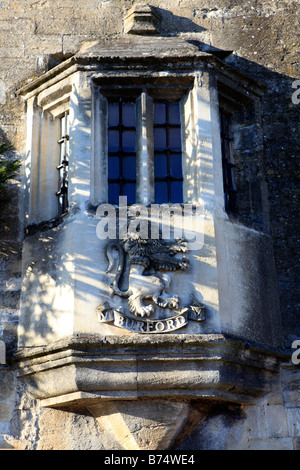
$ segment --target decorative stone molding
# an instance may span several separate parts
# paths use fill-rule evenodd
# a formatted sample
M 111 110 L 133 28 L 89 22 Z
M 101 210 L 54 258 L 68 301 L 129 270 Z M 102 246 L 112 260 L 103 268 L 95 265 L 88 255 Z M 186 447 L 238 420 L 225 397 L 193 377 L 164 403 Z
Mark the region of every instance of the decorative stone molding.
M 140 3 L 135 5 L 129 10 L 124 19 L 124 32 L 128 34 L 149 34 L 153 35 L 158 33 L 158 27 L 160 19 L 154 8 L 147 4 L 143 3 Z
M 277 359 L 265 349 L 250 346 L 244 342 L 227 338 L 220 334 L 202 335 L 193 335 L 167 334 L 147 336 L 135 334 L 122 336 L 109 336 L 105 337 L 80 335 L 67 338 L 49 346 L 20 351 L 15 358 L 18 363 L 19 377 L 26 380 L 29 390 L 33 397 L 41 400 L 41 406 L 66 409 L 82 409 L 88 406 L 108 401 L 152 399 L 197 400 L 217 400 L 239 403 L 250 403 L 256 398 L 268 393 L 277 379 Z
M 40 401 L 41 406 L 79 413 L 89 412 L 103 426 L 109 431 L 125 450 L 145 450 L 168 449 L 190 435 L 197 423 L 204 419 L 212 406 L 217 403 L 239 406 L 256 402 L 258 398 L 280 388 L 279 366 L 277 357 L 266 349 L 251 346 L 244 342 L 227 338 L 220 334 L 202 335 L 184 335 L 168 334 L 148 336 L 131 333 L 129 336 L 79 336 L 67 338 L 49 346 L 20 351 L 16 356 L 19 377 L 25 381 L 32 396 Z

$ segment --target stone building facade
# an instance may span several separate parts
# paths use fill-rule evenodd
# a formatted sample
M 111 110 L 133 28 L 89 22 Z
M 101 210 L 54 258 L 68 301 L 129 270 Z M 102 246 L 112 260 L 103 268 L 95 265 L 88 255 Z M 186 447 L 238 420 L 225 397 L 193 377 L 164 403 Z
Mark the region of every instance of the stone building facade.
M 300 88 L 299 73 L 299 1 L 182 0 L 152 1 L 149 5 L 131 0 L 0 1 L 0 141 L 12 144 L 5 156 L 23 161 L 19 176 L 9 184 L 10 204 L 0 213 L 0 449 L 65 450 L 138 450 L 142 449 L 213 450 L 300 450 L 299 360 L 300 330 L 298 319 L 298 176 Z M 198 245 L 157 241 L 156 245 L 134 238 L 109 246 L 101 230 L 111 207 L 121 235 L 120 206 L 116 210 L 114 196 L 115 187 L 124 189 L 134 184 L 134 203 L 140 204 L 138 213 L 126 207 L 126 222 L 135 228 L 143 206 L 146 220 L 152 203 L 174 203 L 194 210 Z M 123 278 L 107 271 L 108 261 L 117 257 L 124 258 Z M 127 176 L 134 155 L 136 162 L 134 176 Z M 182 164 L 171 166 L 180 152 Z M 164 175 L 163 162 L 165 158 L 169 169 Z M 129 141 L 134 134 L 135 149 Z

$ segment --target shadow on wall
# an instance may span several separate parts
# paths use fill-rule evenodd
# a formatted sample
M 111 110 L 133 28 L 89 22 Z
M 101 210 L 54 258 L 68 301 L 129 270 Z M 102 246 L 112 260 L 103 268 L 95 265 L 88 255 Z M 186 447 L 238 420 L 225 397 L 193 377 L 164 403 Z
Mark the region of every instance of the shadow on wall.
M 278 73 L 251 61 L 232 55 L 225 61 L 249 75 L 265 86 L 265 91 L 261 100 L 261 108 L 263 141 L 262 178 L 266 188 L 270 225 L 269 232 L 273 241 L 281 307 L 281 315 L 286 347 L 290 348 L 292 341 L 300 336 L 299 314 L 297 309 L 299 294 L 299 273 L 297 265 L 297 253 L 299 253 L 299 240 L 297 228 L 299 224 L 299 207 L 300 201 L 299 186 L 299 160 L 296 155 L 300 145 L 299 120 L 299 114 L 300 104 L 293 103 L 292 98 L 294 91 L 293 84 L 297 77 Z M 251 151 L 248 166 L 251 167 Z
M 207 29 L 197 24 L 189 18 L 181 16 L 176 15 L 172 12 L 168 10 L 159 7 L 155 9 L 162 18 L 160 30 L 160 34 L 164 34 L 168 35 L 172 34 L 190 32 L 203 32 Z

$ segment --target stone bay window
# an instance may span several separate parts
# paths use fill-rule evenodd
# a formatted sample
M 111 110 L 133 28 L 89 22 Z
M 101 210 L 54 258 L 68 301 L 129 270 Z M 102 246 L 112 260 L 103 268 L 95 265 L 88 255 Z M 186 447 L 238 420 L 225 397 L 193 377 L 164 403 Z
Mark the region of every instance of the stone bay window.
M 118 38 L 101 40 L 83 46 L 78 53 L 22 88 L 18 93 L 27 103 L 27 145 L 25 150 L 24 213 L 25 225 L 37 227 L 25 237 L 23 253 L 23 284 L 17 360 L 21 379 L 25 380 L 33 396 L 41 401 L 41 406 L 84 413 L 87 408 L 96 419 L 109 421 L 112 430 L 119 421 L 112 416 L 131 413 L 142 418 L 163 402 L 163 414 L 175 413 L 173 434 L 168 436 L 170 443 L 188 420 L 191 403 L 196 401 L 206 406 L 212 401 L 246 404 L 268 391 L 271 382 L 277 379 L 276 364 L 268 348 L 281 346 L 272 251 L 265 229 L 267 214 L 264 187 L 261 178 L 261 154 L 259 102 L 262 90 L 255 81 L 181 37 L 160 38 L 156 28 L 158 19 L 151 8 L 138 6 L 127 18 L 125 33 Z M 149 209 L 153 204 L 195 207 L 202 218 L 203 244 L 194 251 L 186 240 L 142 239 L 137 236 L 111 240 L 98 238 L 99 206 L 113 211 L 117 221 L 119 196 L 127 196 L 128 211 L 139 204 Z M 133 449 L 130 434 L 124 446 Z M 43 223 L 54 219 L 62 219 L 54 225 Z M 262 282 L 261 269 L 269 271 Z

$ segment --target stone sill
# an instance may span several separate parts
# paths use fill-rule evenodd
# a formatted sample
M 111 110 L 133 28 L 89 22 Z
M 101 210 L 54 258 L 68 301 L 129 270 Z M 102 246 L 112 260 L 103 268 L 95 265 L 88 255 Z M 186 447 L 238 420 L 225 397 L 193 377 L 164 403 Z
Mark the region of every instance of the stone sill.
M 18 352 L 14 358 L 19 371 L 18 376 L 27 382 L 29 391 L 34 398 L 41 400 L 41 405 L 46 407 L 80 409 L 92 404 L 105 401 L 149 399 L 196 400 L 214 400 L 239 403 L 250 403 L 256 398 L 267 394 L 279 381 L 278 362 L 275 356 L 266 350 L 252 347 L 241 341 L 226 338 L 222 335 L 188 335 L 160 334 L 148 336 L 133 334 L 124 336 L 79 336 L 63 339 L 52 345 Z

